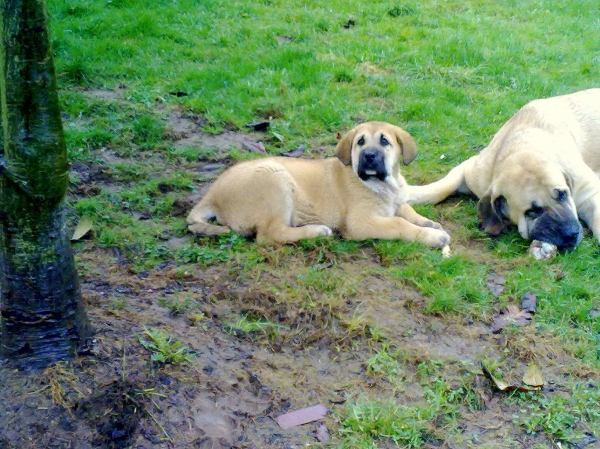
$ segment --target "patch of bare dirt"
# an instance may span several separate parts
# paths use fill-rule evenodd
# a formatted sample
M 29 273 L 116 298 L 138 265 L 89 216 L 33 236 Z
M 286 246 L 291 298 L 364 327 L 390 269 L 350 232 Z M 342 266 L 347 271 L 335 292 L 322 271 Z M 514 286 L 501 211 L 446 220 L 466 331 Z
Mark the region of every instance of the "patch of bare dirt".
M 284 301 L 273 294 L 270 287 L 282 282 L 271 274 L 246 276 L 230 263 L 206 269 L 195 268 L 185 276 L 167 264 L 141 276 L 132 274 L 108 251 L 91 247 L 78 255 L 86 268 L 81 282 L 90 317 L 96 329 L 96 355 L 83 357 L 42 374 L 23 374 L 0 369 L 0 403 L 0 441 L 4 448 L 183 448 L 297 448 L 316 443 L 317 422 L 282 431 L 273 419 L 282 413 L 322 403 L 333 413 L 343 413 L 345 401 L 365 394 L 385 399 L 394 393 L 388 383 L 367 376 L 365 362 L 375 350 L 366 333 L 349 334 L 344 322 L 360 315 L 382 327 L 388 337 L 409 355 L 406 381 L 395 399 L 408 405 L 422 404 L 423 389 L 413 376 L 420 361 L 440 360 L 449 378 L 459 382 L 466 363 L 476 367 L 482 355 L 500 358 L 510 339 L 492 335 L 482 323 L 463 324 L 421 313 L 414 304 L 424 300 L 419 295 L 377 275 L 363 275 L 360 284 L 333 309 L 316 304 L 310 307 Z M 472 387 L 481 393 L 482 409 L 465 416 L 461 423 L 483 442 L 502 441 L 511 426 L 511 412 L 482 376 Z M 137 339 L 147 327 L 166 331 L 194 351 L 194 363 L 186 365 L 157 367 Z M 281 335 L 272 339 L 259 335 L 233 335 L 226 324 L 241 314 L 260 316 L 286 326 Z M 178 295 L 189 296 L 199 308 L 193 314 L 203 313 L 205 318 L 193 323 L 186 314 L 171 316 L 158 298 L 172 299 Z M 346 258 L 336 268 L 351 277 L 371 272 L 377 263 L 372 260 Z M 559 356 L 555 355 L 556 364 L 549 376 L 559 382 L 565 369 Z M 290 273 L 301 269 L 302 261 L 289 260 L 284 263 Z M 333 431 L 337 424 L 330 413 L 322 422 Z M 450 442 L 445 447 L 459 447 Z
M 209 149 L 213 150 L 213 158 L 218 159 L 228 158 L 227 150 L 233 147 L 243 149 L 243 142 L 258 142 L 260 136 L 239 131 L 228 131 L 218 134 L 210 134 L 202 130 L 202 126 L 205 124 L 204 120 L 194 116 L 169 113 L 166 119 L 167 126 L 172 130 L 173 144 L 174 147 L 196 147 Z
M 126 88 L 118 88 L 114 90 L 98 89 L 87 90 L 83 91 L 86 95 L 92 98 L 97 99 L 111 101 L 117 101 L 123 99 L 123 90 Z

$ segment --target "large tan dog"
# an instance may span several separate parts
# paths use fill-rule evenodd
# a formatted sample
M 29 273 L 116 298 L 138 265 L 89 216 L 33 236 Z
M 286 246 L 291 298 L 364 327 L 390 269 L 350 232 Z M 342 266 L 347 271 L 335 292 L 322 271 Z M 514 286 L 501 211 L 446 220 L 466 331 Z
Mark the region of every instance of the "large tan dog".
M 218 178 L 198 205 L 194 207 L 187 219 L 190 231 L 203 235 L 215 235 L 235 231 L 243 235 L 257 234 L 257 240 L 268 243 L 289 243 L 304 239 L 331 235 L 333 230 L 339 231 L 346 239 L 359 240 L 370 238 L 416 240 L 432 247 L 442 247 L 448 244 L 450 238 L 440 225 L 417 214 L 406 202 L 406 183 L 399 171 L 400 158 L 406 165 L 416 157 L 416 146 L 411 136 L 401 128 L 382 122 L 369 122 L 361 124 L 344 135 L 336 147 L 338 158 L 319 160 L 307 160 L 282 157 L 273 157 L 241 163 L 227 170 Z M 214 217 L 221 226 L 208 223 Z
M 478 209 L 484 230 L 493 235 L 498 235 L 509 221 L 515 224 L 524 239 L 536 239 L 557 245 L 561 249 L 573 249 L 583 237 L 579 217 L 590 227 L 595 237 L 600 240 L 600 119 L 600 89 L 591 89 L 572 94 L 533 101 L 523 107 L 502 127 L 485 149 L 450 171 L 446 177 L 429 185 L 408 187 L 410 204 L 437 203 L 454 193 L 471 193 L 480 198 Z

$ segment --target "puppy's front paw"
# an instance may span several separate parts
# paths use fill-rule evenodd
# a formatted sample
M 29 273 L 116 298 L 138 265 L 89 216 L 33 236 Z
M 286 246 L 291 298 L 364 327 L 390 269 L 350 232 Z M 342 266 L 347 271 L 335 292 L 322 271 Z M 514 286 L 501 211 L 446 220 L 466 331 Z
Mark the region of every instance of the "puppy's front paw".
M 449 234 L 442 230 L 432 229 L 427 229 L 427 234 L 424 239 L 423 242 L 427 245 L 434 248 L 438 248 L 443 247 L 449 244 L 450 240 Z

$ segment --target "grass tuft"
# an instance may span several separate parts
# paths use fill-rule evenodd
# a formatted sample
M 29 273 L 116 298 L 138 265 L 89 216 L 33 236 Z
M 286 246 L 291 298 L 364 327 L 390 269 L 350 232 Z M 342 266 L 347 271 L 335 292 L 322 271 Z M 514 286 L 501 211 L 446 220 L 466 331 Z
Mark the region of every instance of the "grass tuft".
M 186 364 L 192 361 L 192 354 L 190 350 L 165 332 L 155 328 L 149 328 L 144 331 L 144 335 L 148 338 L 138 337 L 138 338 L 143 347 L 147 349 L 151 352 L 151 360 L 159 365 L 166 364 Z

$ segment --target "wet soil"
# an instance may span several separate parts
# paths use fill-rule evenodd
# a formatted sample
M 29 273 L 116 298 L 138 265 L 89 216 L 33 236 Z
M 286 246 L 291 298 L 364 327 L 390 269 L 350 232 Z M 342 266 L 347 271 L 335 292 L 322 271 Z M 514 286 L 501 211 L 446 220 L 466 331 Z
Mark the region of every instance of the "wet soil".
M 482 358 L 503 359 L 508 347 L 516 354 L 509 363 L 519 372 L 532 359 L 544 361 L 546 376 L 559 391 L 565 375 L 579 369 L 568 356 L 549 344 L 540 343 L 533 327 L 516 336 L 490 334 L 487 319 L 462 321 L 455 316 L 435 316 L 422 313 L 427 301 L 405 281 L 387 279 L 380 274 L 381 261 L 368 245 L 359 254 L 329 255 L 332 262 L 324 264 L 320 248 L 299 251 L 299 256 L 288 256 L 275 249 L 265 249 L 267 269 L 249 271 L 232 260 L 207 267 L 178 267 L 166 262 L 143 274 L 133 273 L 120 252 L 99 246 L 91 240 L 76 249 L 84 299 L 95 333 L 92 353 L 51 367 L 40 373 L 22 373 L 0 366 L 0 449 L 55 448 L 213 448 L 268 448 L 333 447 L 340 441 L 335 435 L 347 401 L 365 396 L 414 405 L 424 403 L 422 383 L 415 377 L 420 362 L 435 360 L 442 364 L 447 379 L 460 383 L 466 371 L 474 371 L 472 389 L 479 395 L 480 407 L 463 414 L 459 424 L 463 434 L 476 437 L 477 444 L 447 438 L 439 423 L 431 422 L 429 448 L 505 447 L 509 438 L 524 448 L 549 443 L 543 436 L 530 435 L 513 425 L 513 409 L 503 401 L 507 394 L 495 391 L 477 369 Z M 230 132 L 216 137 L 200 131 L 199 119 L 175 113 L 168 119 L 175 137 L 173 145 L 214 147 L 216 160 L 201 160 L 188 167 L 206 174 L 207 183 L 196 192 L 178 199 L 174 215 L 183 217 L 204 192 L 211 178 L 229 163 L 227 149 L 255 136 Z M 118 156 L 107 151 L 93 164 L 74 164 L 76 179 L 71 194 L 75 198 L 126 187 L 109 168 Z M 371 328 L 374 324 L 383 330 L 388 341 L 402 349 L 405 358 L 402 388 L 367 373 L 365 361 L 379 349 Z M 166 331 L 193 352 L 192 363 L 159 365 L 150 360 L 150 353 L 139 341 L 149 327 Z M 296 275 L 309 265 L 316 270 L 329 270 L 343 282 L 338 286 L 339 294 L 311 292 L 309 304 L 292 295 Z M 280 414 L 321 403 L 330 411 L 323 420 L 283 431 L 273 419 Z M 234 316 L 255 316 L 283 326 L 281 333 L 233 332 L 228 325 Z M 164 300 L 189 297 L 197 309 L 189 313 L 171 314 Z M 323 423 L 333 436 L 328 443 L 318 442 L 316 430 Z M 172 238 L 166 243 L 175 249 L 190 241 L 191 236 Z M 149 155 L 155 165 L 163 163 L 166 171 L 174 169 L 158 155 Z M 395 447 L 390 442 L 382 441 L 380 447 Z M 93 96 L 109 95 L 94 91 Z

